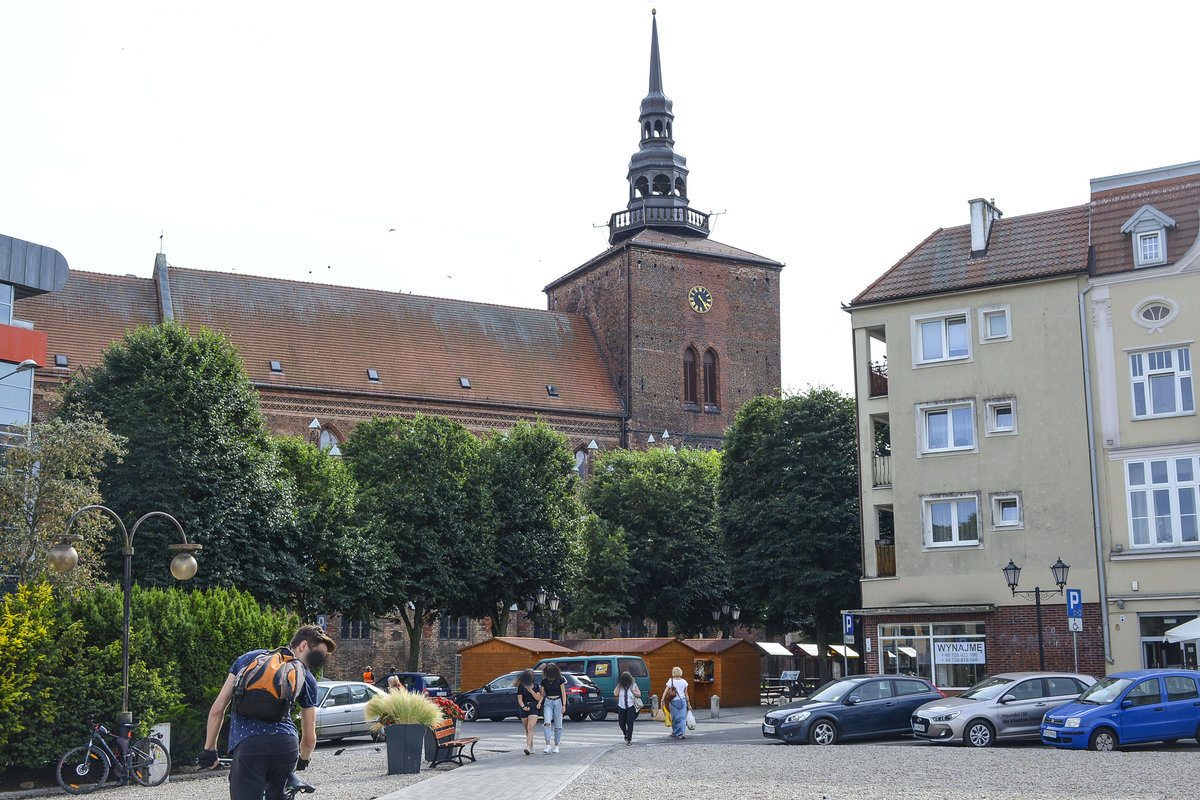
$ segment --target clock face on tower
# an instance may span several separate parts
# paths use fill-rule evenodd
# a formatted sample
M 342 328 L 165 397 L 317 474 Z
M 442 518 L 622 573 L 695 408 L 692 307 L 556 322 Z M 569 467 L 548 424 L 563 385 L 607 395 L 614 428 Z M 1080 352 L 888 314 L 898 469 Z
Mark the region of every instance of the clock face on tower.
M 688 301 L 692 310 L 698 313 L 707 313 L 711 308 L 713 304 L 713 297 L 709 290 L 703 286 L 694 286 L 689 290 L 688 297 Z

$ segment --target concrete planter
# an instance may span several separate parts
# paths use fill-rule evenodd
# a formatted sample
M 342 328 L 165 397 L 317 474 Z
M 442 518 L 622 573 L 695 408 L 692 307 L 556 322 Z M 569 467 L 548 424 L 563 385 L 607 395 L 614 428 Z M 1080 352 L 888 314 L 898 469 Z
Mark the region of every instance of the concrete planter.
M 385 738 L 387 749 L 388 774 L 417 774 L 421 768 L 424 737 L 428 727 L 422 724 L 392 724 L 385 727 Z

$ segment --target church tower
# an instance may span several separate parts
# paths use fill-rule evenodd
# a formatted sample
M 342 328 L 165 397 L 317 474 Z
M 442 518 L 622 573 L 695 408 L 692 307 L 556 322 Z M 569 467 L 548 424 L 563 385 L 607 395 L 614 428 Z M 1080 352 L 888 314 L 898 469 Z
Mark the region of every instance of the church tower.
M 720 447 L 738 408 L 753 397 L 780 391 L 779 275 L 784 264 L 709 239 L 709 215 L 690 208 L 686 159 L 675 152 L 673 103 L 664 93 L 656 16 L 652 20 L 649 91 L 640 104 L 638 148 L 628 164 L 628 206 L 610 216 L 609 249 L 545 287 L 549 310 L 585 315 L 596 336 L 625 409 L 621 444 L 636 449 L 658 446 Z

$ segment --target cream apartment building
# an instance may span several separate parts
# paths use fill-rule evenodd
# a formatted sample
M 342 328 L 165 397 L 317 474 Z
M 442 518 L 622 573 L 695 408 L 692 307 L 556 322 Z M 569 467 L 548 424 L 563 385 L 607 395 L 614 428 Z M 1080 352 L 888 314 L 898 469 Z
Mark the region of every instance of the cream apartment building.
M 1096 533 L 1093 511 L 1084 384 L 1080 295 L 1088 286 L 1089 205 L 1004 219 L 991 201 L 970 201 L 970 224 L 935 231 L 848 305 L 853 327 L 860 449 L 863 561 L 862 608 L 853 609 L 868 672 L 921 674 L 946 689 L 963 689 L 988 673 L 1039 668 L 1036 605 L 1011 593 L 1001 570 L 1011 561 L 1022 568 L 1019 590 L 1057 590 L 1050 568 L 1061 558 L 1070 568 L 1066 587 L 1082 589 L 1084 631 L 1071 634 L 1062 595 L 1042 597 L 1046 668 L 1074 669 L 1092 673 L 1104 673 Z
M 1200 421 L 1197 417 L 1192 363 L 1200 330 L 1200 161 L 1182 165 L 1092 180 L 1093 275 L 1084 301 L 1088 317 L 1089 383 L 1098 478 L 1098 504 L 1103 534 L 1101 556 L 1106 575 L 1106 608 L 1110 631 L 1111 671 L 1140 667 L 1197 666 L 1197 643 L 1166 644 L 1163 631 L 1200 615 L 1200 534 L 1197 522 L 1200 476 Z

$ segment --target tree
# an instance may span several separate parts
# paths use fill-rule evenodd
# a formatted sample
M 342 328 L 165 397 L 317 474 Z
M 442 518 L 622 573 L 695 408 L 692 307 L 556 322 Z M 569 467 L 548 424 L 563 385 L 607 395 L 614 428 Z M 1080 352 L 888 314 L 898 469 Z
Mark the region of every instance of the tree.
M 721 522 L 728 552 L 739 556 L 729 560 L 733 595 L 743 606 L 743 619 L 763 624 L 771 637 L 802 628 L 813 633 L 823 655 L 832 631 L 839 631 L 839 610 L 858 604 L 861 563 L 858 521 L 856 418 L 853 398 L 829 388 L 815 388 L 794 397 L 758 397 L 743 406 L 727 433 L 722 462 L 720 489 Z M 822 654 L 820 675 L 827 678 L 829 669 Z
M 360 488 L 359 507 L 361 525 L 379 545 L 380 578 L 370 595 L 376 616 L 385 616 L 403 623 L 409 635 L 409 670 L 418 670 L 422 627 L 435 621 L 439 609 L 461 606 L 470 590 L 459 566 L 471 553 L 481 521 L 482 493 L 477 480 L 480 441 L 461 425 L 444 418 L 418 414 L 412 419 L 378 418 L 358 424 L 342 449 Z
M 565 436 L 543 423 L 532 424 L 522 421 L 505 433 L 494 432 L 481 444 L 479 480 L 484 489 L 483 528 L 466 566 L 472 588 L 465 605 L 447 609 L 456 615 L 485 616 L 491 619 L 493 635 L 505 635 L 511 606 L 543 587 L 551 591 L 563 591 L 581 510 L 575 492 L 578 479 L 574 470 L 574 461 Z
M 113 431 L 127 439 L 128 451 L 122 461 L 110 456 L 100 476 L 105 504 L 122 516 L 127 526 L 148 511 L 164 511 L 178 519 L 190 540 L 204 545 L 199 572 L 190 584 L 193 588 L 241 586 L 263 601 L 281 607 L 296 591 L 297 565 L 293 500 L 268 441 L 256 394 L 245 373 L 239 353 L 220 334 L 205 330 L 193 335 L 180 324 L 167 323 L 157 327 L 135 329 L 106 351 L 103 362 L 73 380 L 67 387 L 60 413 L 66 416 L 100 413 Z M 175 529 L 158 517 L 142 525 L 135 544 L 146 556 L 133 559 L 134 578 L 144 586 L 166 586 L 172 582 L 163 560 L 167 546 L 179 540 Z M 121 562 L 119 547 L 109 550 L 109 567 L 116 572 Z
M 585 630 L 594 635 L 603 636 L 608 627 L 629 621 L 633 615 L 630 610 L 632 603 L 630 588 L 632 577 L 629 548 L 624 529 L 589 513 L 583 520 L 580 535 L 575 541 L 567 587 L 572 608 L 565 621 L 568 630 Z
M 26 427 L 0 460 L 0 574 L 22 585 L 46 579 L 75 588 L 90 587 L 101 567 L 101 553 L 112 521 L 98 514 L 81 515 L 70 531 L 84 537 L 74 545 L 80 559 L 76 568 L 61 576 L 48 569 L 47 557 L 53 537 L 65 532 L 66 523 L 75 510 L 101 501 L 97 474 L 103 467 L 105 458 L 119 459 L 124 452 L 123 439 L 111 433 L 97 415 L 68 419 L 53 419 Z
M 319 447 L 296 438 L 280 437 L 272 441 L 282 470 L 290 477 L 294 490 L 297 536 L 296 556 L 300 573 L 288 605 L 302 620 L 313 621 L 318 613 L 339 613 L 353 617 L 364 617 L 370 607 L 370 594 L 380 562 L 375 541 L 358 525 L 355 517 L 358 487 L 349 466 Z
M 631 564 L 628 608 L 635 620 L 654 618 L 659 636 L 667 635 L 669 622 L 685 633 L 699 632 L 711 623 L 710 608 L 726 594 L 725 562 L 717 523 L 716 500 L 720 455 L 718 451 L 658 448 L 642 452 L 614 450 L 599 459 L 592 478 L 583 486 L 582 499 L 586 506 L 602 520 L 624 529 Z

